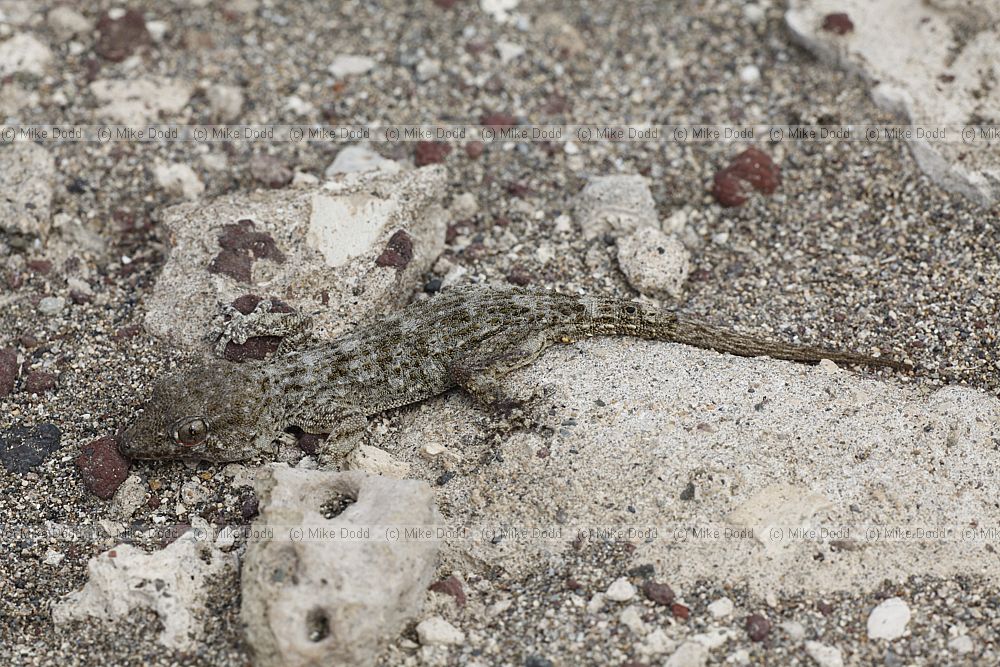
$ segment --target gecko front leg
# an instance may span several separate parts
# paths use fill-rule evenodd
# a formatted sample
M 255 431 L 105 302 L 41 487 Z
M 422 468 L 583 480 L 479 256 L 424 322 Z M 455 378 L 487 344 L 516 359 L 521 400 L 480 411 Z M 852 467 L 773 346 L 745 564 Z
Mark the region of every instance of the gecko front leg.
M 309 405 L 309 409 L 288 417 L 289 426 L 294 426 L 309 434 L 329 433 L 328 437 L 317 445 L 316 455 L 322 467 L 328 467 L 339 462 L 358 445 L 367 425 L 367 417 L 356 407 L 348 403 L 340 402 L 321 403 Z
M 222 313 L 217 317 L 209 334 L 209 339 L 214 341 L 214 351 L 219 357 L 223 356 L 229 342 L 239 345 L 246 343 L 248 339 L 263 336 L 272 336 L 281 338 L 277 353 L 283 354 L 303 346 L 311 338 L 312 318 L 295 310 L 288 312 L 279 312 L 274 310 L 275 304 L 270 300 L 261 300 L 251 313 L 245 314 L 233 306 L 229 305 L 223 308 Z

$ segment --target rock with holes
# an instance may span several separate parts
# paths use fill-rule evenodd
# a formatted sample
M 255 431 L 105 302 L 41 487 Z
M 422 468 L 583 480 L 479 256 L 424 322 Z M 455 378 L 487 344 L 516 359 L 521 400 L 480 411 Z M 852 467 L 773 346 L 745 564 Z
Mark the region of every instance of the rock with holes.
M 644 227 L 659 227 L 659 222 L 648 179 L 639 175 L 612 175 L 592 178 L 578 195 L 575 207 L 575 216 L 586 238 L 591 238 L 610 233 L 617 236 Z
M 333 336 L 365 313 L 385 311 L 406 302 L 442 249 L 450 214 L 441 206 L 447 181 L 444 167 L 434 166 L 400 173 L 372 172 L 341 175 L 326 184 L 300 188 L 235 193 L 207 202 L 183 204 L 167 209 L 163 219 L 173 245 L 148 304 L 146 324 L 149 331 L 183 347 L 209 349 L 204 337 L 206 328 L 219 311 L 219 304 L 229 304 L 247 295 L 280 300 L 312 315 L 317 335 Z
M 63 601 L 53 607 L 52 616 L 57 627 L 72 621 L 95 619 L 114 621 L 134 615 L 137 609 L 152 609 L 159 617 L 163 628 L 157 639 L 162 645 L 182 651 L 195 651 L 204 638 L 207 613 L 206 604 L 212 595 L 218 595 L 218 587 L 227 588 L 233 584 L 238 564 L 235 554 L 224 553 L 213 543 L 214 533 L 205 520 L 194 519 L 192 528 L 163 549 L 150 553 L 132 545 L 122 544 L 92 558 L 88 564 L 88 582 L 81 591 L 71 594 Z
M 242 577 L 242 617 L 257 667 L 313 665 L 366 665 L 374 663 L 382 641 L 398 635 L 404 624 L 418 614 L 435 570 L 440 541 L 426 538 L 442 523 L 427 482 L 394 479 L 351 472 L 294 469 L 277 465 L 264 468 L 255 482 L 261 508 L 246 552 Z

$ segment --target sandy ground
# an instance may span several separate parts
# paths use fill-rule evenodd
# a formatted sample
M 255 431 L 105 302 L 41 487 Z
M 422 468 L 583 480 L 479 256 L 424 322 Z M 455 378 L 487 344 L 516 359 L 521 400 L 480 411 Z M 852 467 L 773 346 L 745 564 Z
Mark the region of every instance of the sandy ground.
M 4 94 L 29 93 L 8 121 L 90 122 L 96 103 L 87 86 L 91 79 L 164 76 L 193 82 L 196 91 L 176 121 L 210 122 L 209 94 L 220 82 L 241 87 L 245 96 L 240 122 L 394 122 L 477 119 L 497 111 L 528 121 L 769 122 L 825 124 L 893 121 L 870 102 L 863 82 L 821 64 L 788 40 L 780 6 L 767 6 L 761 23 L 748 21 L 740 3 L 522 2 L 517 11 L 569 27 L 560 43 L 540 29 L 498 23 L 473 2 L 344 3 L 331 10 L 312 3 L 134 2 L 148 22 L 164 21 L 165 34 L 121 64 L 96 54 L 93 29 L 71 40 L 59 38 L 44 19 L 45 3 L 0 3 L 30 5 L 29 18 L 7 33 L 32 32 L 56 57 L 44 77 L 18 74 L 0 79 Z M 450 263 L 467 268 L 466 280 L 525 281 L 540 286 L 635 297 L 617 268 L 613 245 L 554 229 L 589 176 L 622 173 L 647 174 L 661 218 L 684 209 L 695 265 L 679 307 L 718 323 L 778 338 L 851 348 L 875 345 L 918 364 L 911 382 L 929 389 L 949 383 L 997 393 L 998 213 L 941 190 L 921 174 L 904 145 L 786 143 L 765 147 L 783 170 L 779 190 L 734 209 L 721 209 L 709 194 L 712 176 L 740 147 L 731 144 L 620 143 L 590 144 L 569 156 L 560 144 L 529 143 L 490 147 L 476 160 L 458 146 L 446 159 L 452 195 L 473 192 L 480 208 L 445 250 Z M 83 586 L 87 559 L 118 542 L 112 537 L 74 541 L 44 535 L 47 523 L 92 527 L 116 520 L 112 506 L 84 489 L 73 461 L 81 445 L 126 426 L 155 378 L 182 359 L 136 326 L 168 245 L 157 223 L 161 209 L 176 200 L 157 186 L 151 171 L 157 160 L 191 165 L 206 186 L 205 197 L 261 186 L 248 168 L 254 153 L 267 152 L 297 170 L 321 176 L 339 145 L 67 144 L 46 146 L 56 161 L 52 210 L 81 221 L 94 240 L 90 249 L 54 234 L 49 244 L 22 246 L 0 238 L 0 346 L 14 348 L 24 364 L 14 393 L 0 399 L 0 434 L 16 426 L 56 425 L 60 447 L 34 470 L 0 473 L 0 660 L 6 664 L 121 665 L 243 665 L 248 661 L 239 631 L 237 581 L 218 582 L 208 641 L 194 654 L 176 654 L 155 643 L 156 617 L 141 617 L 111 626 L 83 623 L 54 630 L 48 610 L 62 596 Z M 706 625 L 705 605 L 724 594 L 743 608 L 766 609 L 773 628 L 764 641 L 750 641 L 741 615 L 730 624 L 738 638 L 709 657 L 713 665 L 742 650 L 753 664 L 811 664 L 798 642 L 776 626 L 793 619 L 822 643 L 839 646 L 852 664 L 978 664 L 996 654 L 997 587 L 973 577 L 913 578 L 855 592 L 748 599 L 748 591 L 705 582 L 685 591 L 690 621 L 648 603 L 649 623 L 689 623 L 693 634 Z M 568 577 L 588 590 L 599 591 L 634 565 L 627 545 L 609 543 L 566 555 L 571 568 L 523 578 L 483 571 L 467 582 L 486 605 L 508 596 L 514 602 L 497 618 L 467 620 L 470 635 L 490 638 L 439 656 L 454 665 L 477 657 L 483 664 L 623 664 L 638 659 L 632 640 L 604 616 L 564 606 Z M 216 465 L 136 463 L 154 498 L 130 520 L 186 524 L 194 513 L 217 523 L 246 522 L 247 489 L 232 489 Z M 908 636 L 890 643 L 868 641 L 864 629 L 869 609 L 890 594 L 906 598 L 914 617 Z M 370 73 L 337 83 L 325 69 L 341 53 L 369 54 L 378 62 Z M 32 394 L 24 389 L 31 370 L 55 374 L 55 388 Z M 969 629 L 975 648 L 965 655 L 946 647 L 959 628 Z M 498 41 L 521 44 L 527 52 L 504 65 L 496 53 Z M 405 641 L 386 649 L 384 663 L 418 659 Z M 412 144 L 372 146 L 389 159 L 411 159 Z M 440 74 L 422 82 L 414 71 L 425 58 L 440 61 Z M 74 299 L 67 278 L 85 281 L 94 295 Z M 81 10 L 93 22 L 113 4 L 99 1 Z M 748 64 L 760 69 L 761 81 L 746 85 L 738 74 Z M 197 485 L 197 501 L 178 506 L 184 485 Z M 286 107 L 294 95 L 313 107 L 298 116 Z M 67 299 L 56 314 L 40 305 L 50 295 Z M 223 169 L 206 168 L 205 153 L 225 159 Z

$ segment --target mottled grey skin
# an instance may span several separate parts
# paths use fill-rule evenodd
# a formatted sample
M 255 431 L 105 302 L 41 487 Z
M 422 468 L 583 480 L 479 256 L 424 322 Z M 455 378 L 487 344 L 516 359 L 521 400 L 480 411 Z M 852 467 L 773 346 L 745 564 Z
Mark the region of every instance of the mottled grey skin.
M 218 361 L 168 376 L 157 385 L 143 413 L 122 437 L 121 450 L 130 457 L 158 459 L 177 458 L 235 461 L 276 450 L 274 442 L 288 427 L 297 427 L 308 433 L 331 433 L 319 452 L 323 460 L 341 456 L 352 448 L 363 433 L 368 416 L 434 396 L 459 386 L 489 406 L 509 404 L 502 379 L 512 370 L 533 362 L 547 347 L 591 336 L 621 335 L 676 342 L 743 356 L 765 356 L 802 362 L 817 362 L 824 358 L 840 363 L 901 367 L 889 359 L 769 342 L 733 333 L 666 311 L 653 310 L 634 302 L 615 299 L 571 296 L 540 290 L 471 286 L 452 289 L 362 326 L 332 341 L 304 343 L 296 349 L 283 349 L 265 362 L 234 364 Z M 248 336 L 276 332 L 294 334 L 306 320 L 296 314 L 269 313 L 264 307 L 248 316 L 236 315 L 221 340 L 245 341 Z M 285 340 L 301 344 L 303 336 L 290 335 Z

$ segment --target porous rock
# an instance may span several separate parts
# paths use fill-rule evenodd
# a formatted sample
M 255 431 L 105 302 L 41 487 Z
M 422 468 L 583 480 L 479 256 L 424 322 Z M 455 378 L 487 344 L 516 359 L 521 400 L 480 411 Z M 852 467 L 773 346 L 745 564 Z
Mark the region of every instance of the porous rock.
M 639 175 L 612 175 L 592 178 L 577 196 L 575 208 L 575 216 L 586 238 L 592 238 L 609 232 L 617 234 L 629 232 L 638 228 L 659 226 L 655 203 L 650 190 L 648 179 Z
M 81 591 L 73 593 L 52 608 L 53 620 L 57 627 L 71 621 L 92 618 L 108 621 L 129 617 L 137 609 L 152 609 L 160 618 L 163 628 L 157 639 L 164 646 L 180 650 L 194 650 L 205 633 L 206 604 L 213 580 L 231 574 L 237 566 L 236 556 L 222 552 L 214 546 L 212 531 L 204 520 L 194 519 L 192 528 L 161 550 L 149 554 L 133 545 L 121 544 L 92 558 L 88 564 L 88 581 Z
M 405 624 L 419 612 L 435 570 L 439 541 L 392 539 L 390 529 L 420 526 L 432 528 L 441 522 L 430 487 L 425 482 L 392 479 L 355 472 L 291 469 L 277 464 L 264 469 L 255 482 L 261 509 L 244 560 L 241 614 L 257 667 L 313 665 L 372 665 L 383 640 L 396 636 Z M 333 499 L 339 500 L 340 513 L 330 509 Z
M 289 305 L 312 314 L 316 333 L 321 336 L 336 334 L 363 313 L 383 311 L 405 303 L 443 247 L 448 214 L 441 207 L 446 181 L 442 167 L 430 167 L 398 174 L 372 173 L 346 175 L 323 186 L 232 194 L 205 203 L 180 205 L 166 210 L 163 223 L 174 244 L 149 300 L 146 318 L 147 330 L 180 346 L 207 349 L 204 339 L 205 324 L 214 318 L 218 303 L 230 303 L 247 292 L 279 295 Z M 387 264 L 377 262 L 400 230 L 406 233 L 408 261 Z M 252 248 L 245 248 L 233 241 L 234 229 L 255 240 Z M 187 316 L 177 319 L 178 309 L 183 309 Z
M 667 234 L 655 227 L 642 227 L 618 239 L 618 260 L 620 268 L 632 286 L 644 294 L 651 296 L 679 296 L 690 269 L 690 253 L 676 236 Z

